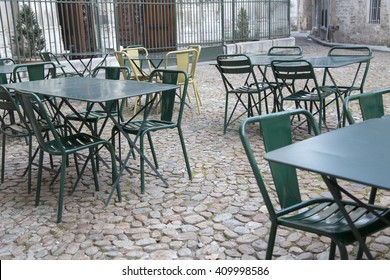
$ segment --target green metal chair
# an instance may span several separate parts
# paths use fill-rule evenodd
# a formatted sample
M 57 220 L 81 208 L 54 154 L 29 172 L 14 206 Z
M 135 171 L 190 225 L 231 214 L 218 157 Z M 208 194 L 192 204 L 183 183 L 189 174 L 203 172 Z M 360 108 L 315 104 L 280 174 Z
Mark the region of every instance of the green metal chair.
M 4 183 L 6 161 L 5 163 L 6 155 L 6 142 L 7 138 L 20 138 L 27 139 L 28 148 L 28 152 L 29 166 L 32 158 L 32 134 L 28 128 L 24 118 L 22 118 L 18 106 L 14 101 L 12 96 L 9 92 L 4 86 L 0 86 L 0 110 L 2 110 L 2 114 L 0 116 L 0 132 L 2 135 L 1 165 L 1 183 Z M 27 170 L 28 172 L 28 193 L 31 193 L 31 170 L 30 165 Z M 20 116 L 20 120 L 16 121 L 15 115 Z
M 256 114 L 261 115 L 261 103 L 264 102 L 266 113 L 269 113 L 267 97 L 272 94 L 274 94 L 274 90 L 270 87 L 268 83 L 258 82 L 250 59 L 247 55 L 241 54 L 233 54 L 229 55 L 219 55 L 217 58 L 217 67 L 221 75 L 225 90 L 224 132 L 225 134 L 229 124 L 240 118 L 246 114 L 248 118 Z M 232 107 L 229 103 L 230 97 L 235 97 L 236 101 L 233 106 L 230 113 L 228 109 Z M 243 110 L 239 110 L 240 106 Z
M 282 226 L 309 232 L 331 238 L 329 258 L 334 259 L 336 244 L 339 249 L 341 259 L 348 259 L 348 254 L 345 246 L 357 241 L 333 198 L 319 197 L 302 201 L 300 191 L 296 168 L 277 163 L 269 164 L 277 197 L 279 202 L 279 206 L 274 205 L 274 200 L 270 195 L 271 188 L 265 184 L 259 167 L 258 158 L 253 152 L 252 146 L 259 143 L 259 137 L 247 136 L 247 128 L 249 124 L 259 124 L 265 150 L 267 152 L 292 144 L 292 137 L 291 118 L 298 115 L 304 116 L 311 124 L 316 135 L 321 133 L 314 118 L 309 112 L 303 109 L 294 109 L 281 112 L 249 118 L 242 122 L 240 129 L 240 137 L 251 167 L 269 214 L 271 224 L 266 255 L 266 259 L 271 259 L 278 226 Z M 387 223 L 353 202 L 342 200 L 358 230 L 364 237 L 388 227 Z M 386 208 L 376 207 L 372 205 L 379 216 L 390 219 L 390 210 Z
M 369 119 L 376 118 L 380 118 L 386 115 L 383 99 L 385 95 L 390 93 L 390 88 L 382 89 L 370 92 L 364 93 L 348 96 L 344 99 L 343 106 L 343 110 L 349 124 L 355 124 L 355 118 L 358 118 L 364 121 Z M 353 104 L 359 105 L 354 107 Z
M 192 180 L 192 176 L 190 164 L 185 145 L 184 137 L 182 132 L 181 125 L 188 85 L 188 81 L 187 72 L 179 70 L 157 69 L 152 71 L 150 77 L 150 81 L 154 81 L 158 77 L 162 83 L 171 84 L 178 84 L 180 74 L 184 79 L 184 83 L 182 86 L 182 94 L 179 102 L 175 102 L 177 97 L 176 90 L 171 90 L 165 91 L 160 94 L 160 104 L 161 110 L 159 119 L 149 118 L 149 114 L 152 109 L 155 98 L 150 99 L 149 95 L 147 96 L 144 111 L 144 120 L 135 120 L 131 119 L 128 121 L 120 124 L 124 132 L 128 134 L 136 135 L 137 139 L 139 137 L 140 152 L 144 155 L 144 137 L 147 136 L 151 150 L 156 170 L 158 166 L 157 158 L 152 141 L 151 132 L 177 128 L 184 157 L 189 178 Z M 144 193 L 145 189 L 145 172 L 144 164 L 145 160 L 141 155 L 140 157 L 141 192 Z M 113 145 L 115 146 L 115 135 L 118 134 L 119 130 L 117 126 L 113 127 L 112 136 Z
M 97 109 L 93 110 L 90 106 L 96 105 L 94 104 L 87 103 L 86 109 L 85 111 L 69 114 L 66 117 L 67 120 L 72 121 L 78 121 L 86 123 L 90 129 L 93 136 L 100 136 L 109 118 L 106 112 L 101 109 Z M 113 66 L 99 66 L 94 69 L 92 73 L 92 78 L 102 78 L 114 80 L 119 80 L 122 74 L 128 81 L 130 78 L 131 71 L 129 67 Z M 118 102 L 107 102 L 105 105 L 106 108 L 110 108 L 111 115 L 115 117 L 119 115 L 120 121 L 123 121 L 123 111 L 125 100 L 121 100 Z M 98 171 L 99 169 L 99 157 L 96 157 L 96 164 Z M 104 120 L 99 130 L 98 128 L 98 123 L 102 120 Z M 103 76 L 101 75 L 103 72 Z
M 339 91 L 343 100 L 354 92 L 363 93 L 364 91 L 364 87 L 369 68 L 370 63 L 370 59 L 366 60 L 366 61 L 359 63 L 355 69 L 356 74 L 352 80 L 346 85 L 344 80 L 344 84 L 337 84 L 337 90 Z M 372 57 L 372 51 L 369 47 L 365 46 L 333 46 L 328 52 L 328 56 L 337 57 L 359 56 L 368 57 Z M 325 71 L 323 78 L 323 85 L 326 85 L 330 87 L 335 88 L 333 84 L 331 85 L 325 84 L 329 73 Z M 345 126 L 346 121 L 346 117 L 343 113 L 343 121 L 342 126 Z
M 349 124 L 352 125 L 356 123 L 355 118 L 363 121 L 374 118 L 381 118 L 388 115 L 385 110 L 384 101 L 383 99 L 385 94 L 390 94 L 390 88 L 385 88 L 387 89 L 383 89 L 370 92 L 347 96 L 344 100 L 343 105 L 343 111 Z M 369 199 L 368 198 L 369 203 L 374 203 L 377 191 L 377 188 L 371 188 Z M 363 252 L 359 252 L 360 255 Z
M 361 93 L 363 92 L 364 88 L 365 81 L 368 73 L 370 63 L 370 59 L 358 64 L 357 68 L 355 69 L 357 74 L 361 70 L 361 74 L 354 77 L 354 78 L 349 85 L 337 85 L 338 90 L 342 92 L 345 97 L 350 95 L 353 91 L 357 91 Z M 363 46 L 333 46 L 328 52 L 328 56 L 336 57 L 357 56 L 363 56 L 372 57 L 372 51 L 369 47 Z M 327 76 L 327 72 L 324 72 L 323 82 L 324 86 L 326 81 Z M 360 76 L 360 82 L 358 81 Z
M 278 90 L 278 100 L 280 100 L 281 110 L 284 110 L 284 105 L 285 101 L 290 101 L 294 102 L 296 108 L 302 108 L 302 102 L 304 107 L 314 115 L 318 114 L 318 123 L 320 130 L 323 123 L 327 129 L 326 118 L 326 109 L 331 103 L 335 102 L 338 121 L 339 124 L 340 120 L 339 94 L 336 89 L 324 86 L 319 86 L 311 62 L 301 59 L 287 61 L 283 60 L 277 60 L 270 62 Z
M 43 61 L 50 62 L 50 61 L 56 64 L 61 65 L 61 62 L 60 62 L 55 54 L 51 52 L 40 52 L 39 55 Z M 75 76 L 79 77 L 83 77 L 83 75 L 82 73 L 72 72 L 66 72 L 64 68 L 65 67 L 58 67 L 60 68 L 62 73 L 57 73 L 57 75 L 56 75 L 58 78 L 63 77 L 75 77 Z
M 0 66 L 11 64 L 15 64 L 15 61 L 11 58 L 0 58 Z M 7 84 L 9 80 L 9 77 L 7 77 L 7 74 L 0 74 L 0 84 Z
M 302 56 L 303 54 L 302 48 L 299 46 L 273 46 L 268 50 L 267 55 L 270 56 L 277 57 L 281 60 L 281 57 L 288 59 L 294 58 L 296 59 Z M 280 111 L 281 109 L 278 98 L 274 102 L 274 112 L 276 111 Z M 260 66 L 258 66 L 259 69 L 261 73 L 262 73 L 266 80 L 268 68 L 270 68 L 270 66 L 266 66 L 265 65 L 264 70 L 261 70 Z M 272 81 L 268 81 L 268 83 L 275 89 L 273 90 L 278 91 L 276 82 Z
M 103 145 L 107 148 L 111 155 L 112 167 L 112 181 L 115 182 L 117 177 L 117 171 L 114 151 L 110 142 L 85 133 L 77 133 L 63 136 L 59 134 L 40 97 L 31 93 L 15 92 L 15 96 L 22 107 L 25 115 L 38 142 L 40 149 L 37 182 L 37 187 L 35 205 L 39 205 L 41 186 L 42 172 L 44 152 L 54 156 L 61 156 L 59 198 L 57 220 L 58 224 L 62 221 L 63 201 L 64 191 L 66 178 L 65 173 L 68 161 L 68 156 L 72 154 L 74 155 L 84 150 L 89 150 L 88 156 L 82 168 L 81 173 L 82 174 L 89 160 L 91 160 L 93 177 L 94 177 L 95 188 L 98 192 L 99 188 L 97 174 L 95 167 L 95 161 L 93 160 L 95 148 Z M 48 127 L 51 136 L 49 141 L 42 133 L 40 122 L 43 118 Z M 121 192 L 118 184 L 116 191 L 121 202 Z M 73 191 L 78 183 L 80 176 L 73 186 Z
M 14 69 L 13 74 L 13 80 L 17 82 L 21 82 L 24 80 L 33 81 L 38 80 L 42 80 L 50 78 L 56 78 L 56 65 L 52 62 L 34 62 L 36 63 L 31 63 L 17 64 Z

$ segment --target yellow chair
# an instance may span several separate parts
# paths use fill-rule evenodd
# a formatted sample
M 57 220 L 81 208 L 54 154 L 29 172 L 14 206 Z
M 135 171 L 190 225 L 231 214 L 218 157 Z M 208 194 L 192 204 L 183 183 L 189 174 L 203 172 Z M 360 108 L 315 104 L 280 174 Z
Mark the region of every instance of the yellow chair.
M 146 60 L 148 64 L 148 72 L 143 71 L 142 64 L 144 60 L 140 60 L 134 59 L 140 55 L 147 57 L 148 53 L 146 49 L 142 47 L 138 47 L 136 48 L 127 48 L 120 51 L 115 51 L 114 53 L 117 60 L 120 66 L 125 67 L 130 67 L 131 71 L 131 75 L 130 79 L 138 81 L 149 81 L 149 73 L 151 72 L 151 68 L 149 60 Z M 135 101 L 134 108 L 134 114 L 136 114 L 138 105 L 141 102 L 140 97 L 137 97 Z
M 132 74 L 131 75 L 131 79 L 134 79 L 138 81 L 148 81 L 149 79 L 149 75 L 151 72 L 152 67 L 151 69 L 150 61 L 146 59 L 138 59 L 136 58 L 141 58 L 142 56 L 146 58 L 148 57 L 148 52 L 146 48 L 142 47 L 135 47 L 131 48 L 124 48 L 122 51 L 126 54 Z M 147 65 L 147 73 L 144 69 L 144 61 Z
M 175 68 L 179 70 L 186 71 L 188 74 L 188 83 L 192 84 L 194 91 L 195 99 L 197 104 L 198 112 L 200 115 L 201 98 L 198 90 L 196 81 L 195 77 L 196 71 L 196 67 L 199 56 L 199 52 L 196 48 L 200 50 L 200 46 L 195 47 L 191 47 L 188 49 L 168 52 L 165 56 L 165 68 Z M 184 77 L 179 76 L 178 84 L 183 85 L 184 81 Z M 189 95 L 187 93 L 188 100 L 191 102 Z

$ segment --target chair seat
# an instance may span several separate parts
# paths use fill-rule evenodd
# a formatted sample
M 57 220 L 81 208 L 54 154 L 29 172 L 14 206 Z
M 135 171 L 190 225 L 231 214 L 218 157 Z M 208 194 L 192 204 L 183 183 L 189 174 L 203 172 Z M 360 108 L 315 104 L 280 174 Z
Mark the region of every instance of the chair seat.
M 134 121 L 126 123 L 121 124 L 123 129 L 126 133 L 135 134 L 144 132 L 149 131 L 154 131 L 162 129 L 173 128 L 174 128 L 178 125 L 176 123 L 167 121 L 157 120 L 147 120 L 145 121 Z M 118 128 L 114 127 L 115 130 L 118 130 Z
M 331 95 L 333 95 L 338 91 L 335 89 L 328 89 L 328 88 L 320 93 L 321 97 L 321 98 L 319 96 L 316 92 L 312 92 L 306 91 L 301 90 L 294 93 L 285 97 L 282 98 L 285 100 L 292 100 L 311 101 L 319 101 Z
M 88 113 L 87 111 L 80 112 L 77 114 L 75 113 L 69 114 L 65 117 L 69 120 L 80 121 L 92 122 L 95 122 L 99 120 L 107 118 L 107 114 L 105 111 L 101 110 L 94 110 Z M 115 113 L 112 113 L 113 116 L 117 116 L 119 114 Z
M 286 213 L 279 217 L 279 224 L 298 229 L 307 231 L 332 238 L 336 238 L 345 244 L 349 244 L 355 242 L 356 240 L 347 222 L 342 213 L 339 209 L 336 203 L 332 200 L 326 198 L 322 199 L 315 199 L 304 202 L 298 205 L 294 205 L 294 212 L 302 209 L 306 209 L 304 211 L 297 214 L 291 215 L 288 208 L 285 209 L 279 212 Z M 347 201 L 343 201 L 345 207 L 356 227 L 363 236 L 369 235 L 387 226 L 386 223 L 370 212 L 366 208 L 360 207 L 353 202 Z M 390 210 L 386 208 L 375 207 L 378 214 L 388 220 L 390 220 Z
M 67 155 L 91 147 L 95 147 L 100 144 L 106 144 L 107 141 L 91 135 L 83 133 L 78 133 L 73 135 L 65 136 L 60 138 L 60 144 L 57 140 L 53 140 L 45 142 L 45 148 L 49 151 L 54 155 L 62 155 L 64 151 Z
M 22 137 L 29 136 L 29 130 L 23 125 L 19 123 L 14 123 L 16 124 L 5 125 L 0 128 L 0 132 L 3 133 L 8 136 L 15 137 Z

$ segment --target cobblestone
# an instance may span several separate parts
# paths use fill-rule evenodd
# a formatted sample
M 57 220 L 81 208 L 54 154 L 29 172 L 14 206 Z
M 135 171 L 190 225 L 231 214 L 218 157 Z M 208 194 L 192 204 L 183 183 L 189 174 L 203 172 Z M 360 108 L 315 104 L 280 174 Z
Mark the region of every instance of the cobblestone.
M 110 189 L 110 169 L 103 166 L 99 172 L 100 191 L 96 193 L 89 171 L 85 173 L 82 182 L 73 194 L 65 196 L 63 224 L 56 224 L 58 189 L 56 180 L 53 186 L 48 186 L 53 174 L 44 172 L 40 206 L 34 207 L 35 188 L 30 195 L 27 191 L 27 179 L 22 176 L 26 164 L 27 148 L 21 140 L 7 140 L 7 163 L 4 183 L 0 185 L 0 259 L 158 259 L 162 260 L 185 259 L 264 259 L 270 225 L 268 214 L 246 159 L 238 134 L 239 122 L 232 123 L 227 132 L 223 134 L 223 111 L 225 99 L 223 88 L 218 71 L 209 62 L 199 63 L 197 71 L 198 86 L 203 100 L 202 113 L 197 115 L 191 87 L 189 91 L 192 109 L 186 109 L 182 125 L 193 173 L 193 180 L 189 182 L 180 148 L 179 138 L 174 130 L 168 131 L 166 135 L 156 135 L 154 139 L 161 172 L 168 181 L 170 187 L 164 188 L 159 180 L 150 175 L 146 176 L 146 194 L 140 194 L 139 172 L 135 171 L 130 174 L 124 173 L 121 183 L 124 201 L 120 204 L 113 199 L 106 208 L 104 204 Z M 280 228 L 277 233 L 273 259 L 326 259 L 329 248 L 329 239 L 304 232 Z M 365 86 L 367 91 L 390 86 L 390 53 L 375 51 Z M 366 240 L 376 259 L 390 259 L 390 230 L 385 230 Z M 328 194 L 326 187 L 316 175 L 299 172 L 300 180 L 308 186 L 302 193 L 304 197 Z M 305 55 L 312 56 L 326 55 L 329 48 L 298 36 L 296 43 L 302 47 Z M 380 203 L 389 206 L 390 202 L 389 195 L 380 191 L 377 198 Z M 76 174 L 70 165 L 66 187 L 70 188 Z M 336 78 L 344 79 L 344 68 L 334 70 Z M 347 247 L 352 258 L 357 254 L 357 245 Z M 272 182 L 268 169 L 264 167 L 265 182 Z M 137 167 L 138 159 L 130 161 L 130 165 Z M 126 113 L 131 114 L 131 102 Z M 335 122 L 330 122 L 330 126 L 335 128 Z M 34 168 L 33 186 L 36 181 Z M 341 183 L 348 187 L 350 182 Z M 368 194 L 362 193 L 361 198 Z

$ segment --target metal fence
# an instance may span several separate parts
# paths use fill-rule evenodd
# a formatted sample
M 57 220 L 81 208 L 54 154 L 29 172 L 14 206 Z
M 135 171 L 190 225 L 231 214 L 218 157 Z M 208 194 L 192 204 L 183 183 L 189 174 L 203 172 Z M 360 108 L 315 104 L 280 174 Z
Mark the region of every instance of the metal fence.
M 146 47 L 152 52 L 156 52 L 182 48 L 192 44 L 199 44 L 203 46 L 220 46 L 229 43 L 287 37 L 290 35 L 289 0 L 133 0 L 0 0 L 0 57 L 29 58 L 35 58 L 40 50 L 49 50 L 56 54 L 65 53 L 89 53 L 108 52 L 132 45 L 142 45 Z

